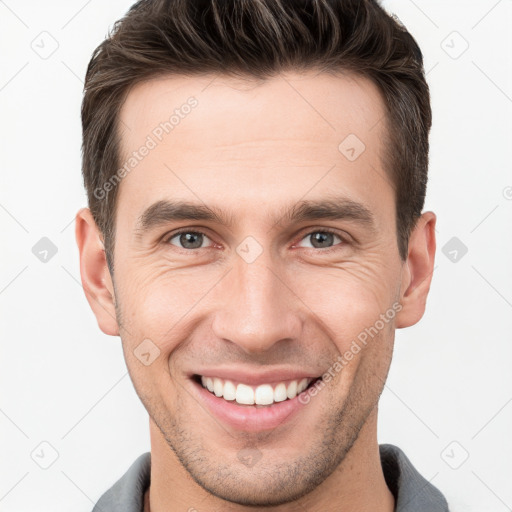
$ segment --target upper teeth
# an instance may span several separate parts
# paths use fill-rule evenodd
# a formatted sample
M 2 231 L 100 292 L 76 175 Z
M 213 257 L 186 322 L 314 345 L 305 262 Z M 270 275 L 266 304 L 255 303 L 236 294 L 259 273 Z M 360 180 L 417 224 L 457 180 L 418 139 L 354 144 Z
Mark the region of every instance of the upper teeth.
M 282 382 L 278 384 L 274 388 L 269 384 L 264 384 L 254 387 L 240 383 L 236 386 L 233 381 L 201 376 L 202 385 L 217 396 L 230 401 L 235 400 L 237 403 L 247 405 L 268 405 L 288 399 L 292 399 L 306 389 L 313 379 L 309 378 L 304 378 L 300 380 L 294 380 L 287 383 Z

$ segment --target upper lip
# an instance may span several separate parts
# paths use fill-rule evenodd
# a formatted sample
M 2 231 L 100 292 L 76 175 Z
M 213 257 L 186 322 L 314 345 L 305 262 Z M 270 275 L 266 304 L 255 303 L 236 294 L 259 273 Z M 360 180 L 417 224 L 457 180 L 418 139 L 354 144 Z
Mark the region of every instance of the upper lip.
M 250 385 L 257 386 L 262 384 L 273 383 L 295 380 L 300 380 L 304 378 L 309 378 L 314 379 L 320 376 L 314 373 L 298 369 L 284 368 L 276 368 L 263 371 L 257 371 L 253 369 L 235 368 L 210 368 L 196 371 L 189 376 L 197 375 L 214 378 L 215 377 L 236 382 L 241 382 Z

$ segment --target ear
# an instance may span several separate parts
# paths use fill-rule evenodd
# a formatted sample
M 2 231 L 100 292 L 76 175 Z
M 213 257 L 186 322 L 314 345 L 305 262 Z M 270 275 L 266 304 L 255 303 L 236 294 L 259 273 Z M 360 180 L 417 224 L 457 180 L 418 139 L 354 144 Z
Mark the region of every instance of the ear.
M 427 297 L 430 287 L 433 271 L 436 246 L 435 233 L 436 215 L 432 212 L 426 212 L 421 215 L 412 231 L 409 241 L 407 260 L 403 263 L 402 276 L 402 283 L 400 293 L 400 300 L 402 308 L 396 317 L 396 328 L 402 328 L 412 326 L 418 322 L 424 314 Z
M 89 208 L 83 208 L 76 214 L 75 234 L 80 256 L 80 271 L 82 284 L 86 297 L 101 330 L 106 334 L 118 337 L 119 331 L 115 309 L 115 298 L 113 284 L 107 264 L 102 237 Z

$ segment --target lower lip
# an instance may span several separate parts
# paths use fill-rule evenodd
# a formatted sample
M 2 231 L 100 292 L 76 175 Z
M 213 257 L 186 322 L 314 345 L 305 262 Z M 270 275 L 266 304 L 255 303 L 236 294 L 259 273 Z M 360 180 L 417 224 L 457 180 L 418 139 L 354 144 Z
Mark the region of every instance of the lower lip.
M 272 404 L 272 405 L 259 407 L 239 405 L 234 401 L 227 401 L 222 398 L 215 395 L 198 383 L 192 380 L 199 393 L 201 399 L 213 414 L 224 423 L 235 429 L 250 432 L 256 432 L 266 430 L 272 430 L 289 421 L 308 404 L 304 404 L 299 401 L 299 394 L 294 398 Z M 308 392 L 307 388 L 303 393 Z

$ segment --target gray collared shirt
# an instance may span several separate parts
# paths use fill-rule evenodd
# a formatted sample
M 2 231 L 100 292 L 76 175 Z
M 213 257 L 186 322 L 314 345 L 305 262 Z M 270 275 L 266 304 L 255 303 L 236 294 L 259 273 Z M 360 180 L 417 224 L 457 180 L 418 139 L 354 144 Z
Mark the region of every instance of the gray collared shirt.
M 419 474 L 401 449 L 391 444 L 379 444 L 382 468 L 386 482 L 395 499 L 395 512 L 449 512 L 447 501 L 438 489 Z M 125 474 L 108 490 L 101 497 L 95 506 L 92 512 L 144 512 L 144 494 L 150 483 L 150 452 L 146 452 L 137 458 Z

